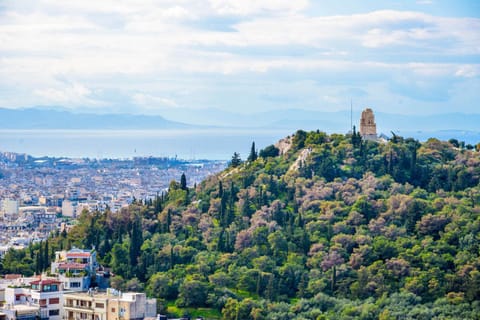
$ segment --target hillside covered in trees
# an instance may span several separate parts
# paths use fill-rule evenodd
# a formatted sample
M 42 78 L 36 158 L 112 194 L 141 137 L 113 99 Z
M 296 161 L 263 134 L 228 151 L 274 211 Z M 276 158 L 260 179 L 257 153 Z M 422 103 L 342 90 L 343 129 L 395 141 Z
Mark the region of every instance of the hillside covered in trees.
M 73 246 L 97 248 L 102 264 L 113 269 L 112 285 L 120 289 L 143 290 L 160 301 L 164 308 L 204 308 L 207 318 L 244 319 L 480 319 L 480 153 L 454 140 L 447 142 L 431 139 L 423 143 L 395 136 L 388 142 L 363 141 L 358 134 L 341 135 L 301 131 L 257 153 L 254 146 L 246 162 L 235 153 L 229 168 L 192 188 L 187 188 L 185 177 L 171 183 L 168 191 L 152 201 L 137 201 L 128 208 L 117 213 L 84 212 L 76 225 L 69 233 L 58 234 L 45 243 L 21 252 L 9 252 L 3 262 L 4 272 L 31 272 L 44 269 L 53 250 Z

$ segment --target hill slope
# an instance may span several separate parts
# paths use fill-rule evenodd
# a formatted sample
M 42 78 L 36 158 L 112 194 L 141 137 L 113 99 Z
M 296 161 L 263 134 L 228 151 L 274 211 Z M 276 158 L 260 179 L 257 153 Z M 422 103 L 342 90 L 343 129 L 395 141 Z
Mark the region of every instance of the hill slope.
M 104 264 L 111 266 L 116 276 L 112 278 L 113 285 L 121 289 L 143 288 L 151 295 L 182 307 L 206 307 L 220 311 L 224 319 L 476 319 L 480 313 L 480 187 L 480 152 L 457 148 L 450 143 L 432 139 L 422 144 L 415 140 L 396 137 L 387 143 L 364 141 L 357 135 L 330 135 L 317 131 L 298 131 L 277 145 L 267 147 L 257 156 L 253 151 L 248 162 L 234 162 L 228 169 L 206 180 L 194 189 L 186 188 L 185 183 L 171 182 L 169 192 L 152 201 L 138 202 L 118 213 L 84 213 L 73 231 L 50 240 L 50 247 L 77 245 L 89 247 L 95 245 Z

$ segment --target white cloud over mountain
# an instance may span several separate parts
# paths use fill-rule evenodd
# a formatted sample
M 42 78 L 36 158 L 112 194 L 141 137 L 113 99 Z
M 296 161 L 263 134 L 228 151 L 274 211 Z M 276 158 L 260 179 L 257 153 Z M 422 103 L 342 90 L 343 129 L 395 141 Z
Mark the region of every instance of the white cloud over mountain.
M 357 101 L 384 110 L 392 108 L 409 113 L 419 110 L 426 112 L 450 111 L 454 108 L 459 111 L 474 112 L 478 107 L 466 99 L 463 90 L 480 84 L 480 17 L 425 10 L 436 7 L 436 3 L 412 3 L 403 8 L 366 6 L 361 11 L 352 6 L 351 13 L 321 14 L 326 2 L 277 0 L 207 0 L 150 0 L 56 1 L 52 0 L 20 1 L 9 0 L 0 9 L 0 107 L 20 107 L 36 105 L 63 105 L 67 107 L 103 107 L 119 111 L 160 112 L 166 108 L 189 107 L 242 108 L 243 111 L 291 107 L 329 109 L 345 109 L 350 97 L 339 96 L 349 87 L 365 93 Z M 288 94 L 296 99 L 270 99 Z M 468 0 L 456 4 L 467 7 Z M 478 101 L 479 95 L 468 96 Z

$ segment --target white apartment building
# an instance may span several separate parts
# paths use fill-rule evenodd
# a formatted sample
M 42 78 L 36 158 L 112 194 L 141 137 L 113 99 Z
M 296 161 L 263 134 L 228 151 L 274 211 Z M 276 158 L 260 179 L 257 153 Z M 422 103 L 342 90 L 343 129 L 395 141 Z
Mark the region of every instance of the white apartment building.
M 61 320 L 63 315 L 63 293 L 61 286 L 61 282 L 55 279 L 42 279 L 33 281 L 30 283 L 30 287 L 9 287 L 5 288 L 5 301 L 6 307 L 4 312 L 11 310 L 14 306 L 21 305 L 37 308 L 40 319 Z
M 147 299 L 145 293 L 122 293 L 113 289 L 107 289 L 107 292 L 99 292 L 92 290 L 85 292 L 78 292 L 65 294 L 65 302 L 64 306 L 65 320 L 138 320 L 150 317 L 155 317 L 156 313 L 156 299 Z
M 18 201 L 16 200 L 9 199 L 5 199 L 1 201 L 1 210 L 0 210 L 5 218 L 10 218 L 15 219 L 18 217 L 19 209 Z
M 95 250 L 84 250 L 76 248 L 73 248 L 68 251 L 60 251 L 56 252 L 55 262 L 52 262 L 51 267 L 51 273 L 58 275 L 58 279 L 63 283 L 64 290 L 81 291 L 86 291 L 89 289 L 91 282 L 91 276 L 95 274 L 98 267 Z

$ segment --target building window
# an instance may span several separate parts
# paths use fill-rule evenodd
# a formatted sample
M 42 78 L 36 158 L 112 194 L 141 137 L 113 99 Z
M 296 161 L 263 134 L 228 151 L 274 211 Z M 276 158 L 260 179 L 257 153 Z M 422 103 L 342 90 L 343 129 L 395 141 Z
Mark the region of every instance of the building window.
M 59 304 L 60 302 L 59 298 L 50 298 L 49 300 L 49 304 Z
M 111 310 L 112 313 L 116 312 L 116 310 L 117 309 L 113 308 Z
M 79 288 L 81 287 L 81 283 L 79 282 L 71 282 L 70 285 L 71 288 Z
M 49 310 L 49 316 L 58 316 L 59 314 L 59 309 L 54 309 L 56 310 Z
M 47 300 L 45 299 L 40 299 L 39 304 L 41 306 L 46 306 L 47 304 Z
M 95 308 L 99 308 L 103 309 L 104 308 L 104 304 L 102 303 L 96 303 L 95 306 Z
M 58 291 L 58 285 L 56 284 L 46 284 L 45 286 L 44 284 L 41 291 L 44 292 L 54 292 Z

